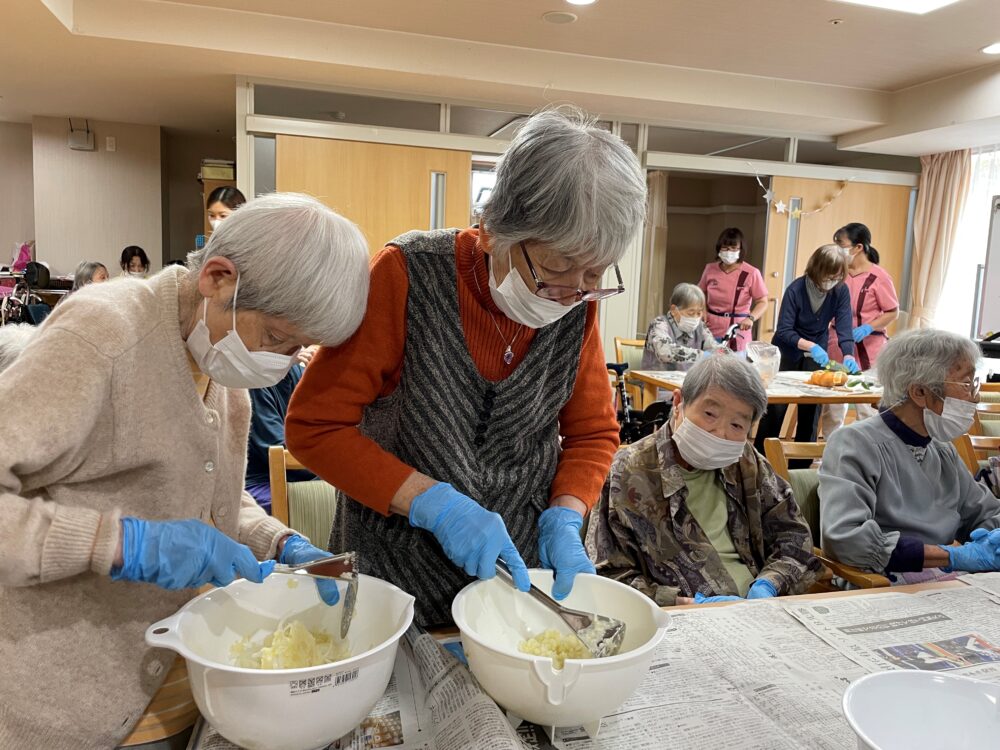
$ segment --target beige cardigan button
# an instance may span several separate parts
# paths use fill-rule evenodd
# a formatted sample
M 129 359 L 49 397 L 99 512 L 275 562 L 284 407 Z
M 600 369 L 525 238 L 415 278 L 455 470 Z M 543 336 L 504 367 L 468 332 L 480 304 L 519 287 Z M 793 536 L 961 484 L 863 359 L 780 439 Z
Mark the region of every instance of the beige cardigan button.
M 210 461 L 208 461 L 204 464 L 204 468 L 206 472 L 210 473 L 214 471 L 215 466 L 214 462 Z

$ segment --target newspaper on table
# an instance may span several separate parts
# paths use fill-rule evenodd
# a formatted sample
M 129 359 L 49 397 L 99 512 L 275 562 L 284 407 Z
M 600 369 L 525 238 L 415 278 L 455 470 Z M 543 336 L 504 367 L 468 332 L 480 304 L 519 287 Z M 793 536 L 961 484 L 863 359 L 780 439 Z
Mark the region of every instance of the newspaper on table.
M 956 671 L 965 676 L 1000 683 L 1000 613 L 996 597 L 980 586 L 925 591 L 915 594 L 891 593 L 806 602 L 785 603 L 785 609 L 813 633 L 844 656 L 871 672 L 898 669 L 913 669 L 925 671 Z
M 766 391 L 769 399 L 780 398 L 818 398 L 836 404 L 845 396 L 869 395 L 873 397 L 880 397 L 882 393 L 882 386 L 872 378 L 873 373 L 866 373 L 864 377 L 852 378 L 848 381 L 857 384 L 850 386 L 827 387 L 810 384 L 806 382 L 813 373 L 798 371 L 781 371 L 767 384 Z M 686 375 L 685 371 L 645 371 L 639 370 L 634 373 L 653 377 L 678 387 L 682 385 Z
M 501 710 L 481 689 L 469 670 L 430 635 L 414 626 L 405 635 L 398 650 L 391 679 L 384 695 L 361 725 L 344 737 L 329 745 L 327 750 L 373 750 L 390 747 L 399 750 L 521 750 L 525 747 Z M 187 750 L 240 750 L 202 720 L 192 736 Z

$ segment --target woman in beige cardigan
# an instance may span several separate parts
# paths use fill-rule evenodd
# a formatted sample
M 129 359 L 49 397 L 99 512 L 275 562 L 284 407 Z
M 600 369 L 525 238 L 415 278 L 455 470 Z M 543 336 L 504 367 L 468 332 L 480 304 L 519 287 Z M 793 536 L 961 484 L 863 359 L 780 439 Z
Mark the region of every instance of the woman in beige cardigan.
M 56 309 L 24 352 L 0 378 L 0 635 L 0 748 L 111 748 L 127 736 L 165 676 L 172 655 L 146 647 L 142 636 L 148 624 L 177 610 L 203 583 L 226 584 L 238 575 L 260 582 L 278 560 L 295 563 L 325 554 L 263 512 L 243 490 L 250 409 L 246 388 L 272 384 L 282 378 L 299 348 L 315 342 L 335 346 L 350 337 L 363 317 L 368 290 L 367 247 L 357 227 L 309 197 L 277 194 L 251 201 L 220 227 L 204 250 L 190 255 L 187 269 L 171 266 L 147 281 L 129 280 L 86 287 Z M 327 603 L 336 602 L 336 589 L 320 591 Z

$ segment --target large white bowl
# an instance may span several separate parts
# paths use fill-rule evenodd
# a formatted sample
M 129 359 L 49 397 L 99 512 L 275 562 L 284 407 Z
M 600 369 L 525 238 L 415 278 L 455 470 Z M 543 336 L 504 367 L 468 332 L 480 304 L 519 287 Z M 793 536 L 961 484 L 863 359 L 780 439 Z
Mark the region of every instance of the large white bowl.
M 399 639 L 409 627 L 413 616 L 413 597 L 393 585 L 364 575 L 360 576 L 355 612 L 348 637 L 352 658 L 324 666 L 284 670 L 258 670 L 230 666 L 230 646 L 247 635 L 257 640 L 273 632 L 284 617 L 300 619 L 308 627 L 339 635 L 343 606 L 327 607 L 319 597 L 311 579 L 301 576 L 271 575 L 260 585 L 243 580 L 198 596 L 173 615 L 150 626 L 146 633 L 147 644 L 174 650 L 186 659 L 192 691 L 198 708 L 210 724 L 232 742 L 250 750 L 309 750 L 324 747 L 359 725 L 382 696 L 391 676 Z
M 868 675 L 851 683 L 843 697 L 843 712 L 859 740 L 861 750 L 912 750 L 916 748 L 946 748 L 950 750 L 980 750 L 997 747 L 1000 742 L 1000 686 L 972 679 L 931 672 L 913 671 L 892 671 Z
M 562 603 L 566 606 L 623 620 L 626 624 L 626 635 L 620 655 L 602 659 L 566 660 L 563 670 L 555 670 L 551 659 L 518 652 L 518 643 L 551 628 L 569 631 L 555 615 L 538 602 L 497 579 L 472 583 L 459 593 L 452 604 L 452 617 L 460 630 L 463 646 L 473 675 L 496 702 L 512 714 L 547 728 L 583 725 L 591 736 L 596 736 L 602 718 L 612 713 L 632 695 L 646 674 L 656 648 L 664 636 L 670 618 L 651 599 L 624 584 L 594 575 L 577 575 L 571 595 Z M 530 570 L 531 582 L 549 594 L 553 581 L 551 570 Z

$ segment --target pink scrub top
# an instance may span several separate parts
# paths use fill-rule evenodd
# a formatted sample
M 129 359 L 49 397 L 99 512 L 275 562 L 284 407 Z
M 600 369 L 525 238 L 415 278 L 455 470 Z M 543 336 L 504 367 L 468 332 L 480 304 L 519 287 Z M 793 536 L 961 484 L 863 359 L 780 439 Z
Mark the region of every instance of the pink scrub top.
M 731 325 L 739 322 L 750 313 L 754 300 L 766 297 L 768 293 L 764 280 L 759 270 L 743 261 L 728 272 L 722 270 L 720 262 L 714 262 L 706 265 L 698 285 L 706 295 L 706 317 L 709 328 L 714 336 L 718 339 L 722 338 Z M 737 351 L 744 351 L 751 338 L 751 330 L 737 333 Z M 745 272 L 745 277 L 737 292 L 737 285 Z M 734 311 L 737 317 L 730 317 Z M 737 303 L 734 309 L 734 297 Z
M 850 292 L 852 319 L 852 329 L 881 317 L 885 313 L 899 308 L 899 303 L 891 276 L 880 266 L 874 265 L 869 269 L 856 274 L 848 274 L 845 280 Z M 878 355 L 888 339 L 884 329 L 877 329 L 867 337 L 856 348 L 855 358 L 864 371 L 875 364 Z M 831 327 L 828 352 L 832 359 L 843 362 L 843 356 L 838 344 L 835 330 Z M 864 288 L 864 295 L 858 320 L 858 301 Z

